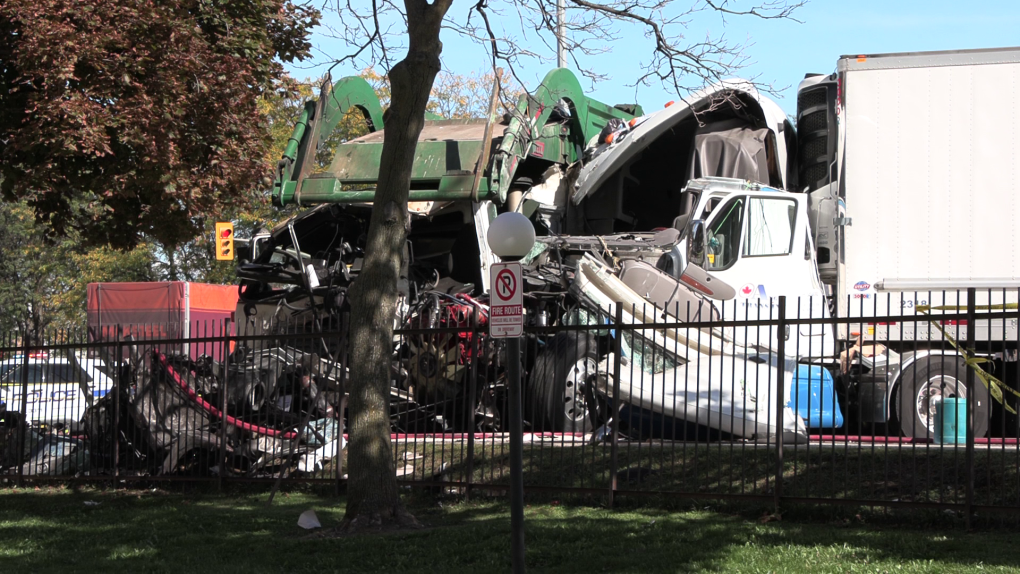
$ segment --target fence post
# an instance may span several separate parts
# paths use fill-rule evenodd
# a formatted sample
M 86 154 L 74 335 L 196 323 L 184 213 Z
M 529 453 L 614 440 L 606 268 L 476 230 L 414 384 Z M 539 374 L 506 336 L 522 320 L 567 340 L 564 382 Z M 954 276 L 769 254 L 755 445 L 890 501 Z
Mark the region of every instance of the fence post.
M 471 365 L 469 375 L 469 380 L 467 412 L 469 434 L 468 435 L 466 469 L 467 475 L 465 493 L 465 501 L 469 500 L 473 484 L 473 463 L 475 440 L 474 414 L 477 398 L 477 373 L 478 357 L 481 348 L 480 341 L 480 333 L 478 327 L 478 319 L 479 309 L 473 308 L 472 314 Z
M 25 457 L 25 449 L 28 429 L 27 410 L 28 364 L 30 351 L 28 331 L 28 325 L 26 322 L 23 334 L 22 348 L 21 393 L 20 411 L 21 419 L 19 426 L 19 435 L 18 472 L 17 487 L 23 486 L 24 467 L 30 459 L 30 457 Z M 24 462 L 21 458 L 25 458 Z
M 965 380 L 967 401 L 966 409 L 966 528 L 970 531 L 973 511 L 974 487 L 974 397 L 974 383 L 975 373 L 973 368 L 968 365 Z M 973 353 L 975 345 L 976 317 L 975 299 L 976 289 L 972 287 L 967 289 L 967 323 L 966 348 L 968 353 Z
M 230 336 L 231 320 L 227 317 L 223 322 L 223 332 L 221 348 L 222 358 L 222 382 L 220 391 L 221 397 L 221 425 L 219 435 L 220 445 L 219 468 L 217 479 L 217 487 L 219 492 L 223 491 L 224 476 L 227 471 L 228 466 L 226 462 L 226 444 L 227 410 L 229 382 Z
M 610 414 L 611 435 L 610 481 L 608 507 L 613 508 L 615 493 L 617 486 L 619 411 L 620 413 L 619 397 L 621 370 L 622 338 L 623 334 L 622 327 L 623 315 L 622 302 L 616 302 L 615 323 L 613 379 Z
M 341 314 L 340 330 L 342 339 L 338 349 L 339 373 L 341 383 L 341 393 L 338 416 L 339 425 L 336 456 L 334 488 L 334 495 L 338 497 L 340 493 L 340 482 L 343 476 L 344 458 L 343 448 L 344 436 L 346 431 L 344 414 L 347 410 L 348 398 L 347 379 L 349 351 L 351 343 L 350 338 L 350 316 L 349 311 L 345 310 Z
M 776 434 L 777 456 L 774 496 L 775 510 L 778 514 L 782 495 L 782 491 L 784 471 L 784 442 L 783 431 L 785 372 L 785 353 L 786 331 L 789 326 L 786 320 L 786 296 L 780 296 L 778 302 L 777 345 L 778 363 L 776 409 Z
M 119 439 L 120 431 L 119 427 L 120 419 L 120 394 L 125 387 L 123 381 L 125 369 L 123 363 L 123 355 L 122 332 L 118 324 L 116 336 L 116 375 L 114 379 L 114 410 L 112 420 L 113 450 L 113 456 L 112 460 L 113 468 L 114 488 L 116 489 L 119 483 Z

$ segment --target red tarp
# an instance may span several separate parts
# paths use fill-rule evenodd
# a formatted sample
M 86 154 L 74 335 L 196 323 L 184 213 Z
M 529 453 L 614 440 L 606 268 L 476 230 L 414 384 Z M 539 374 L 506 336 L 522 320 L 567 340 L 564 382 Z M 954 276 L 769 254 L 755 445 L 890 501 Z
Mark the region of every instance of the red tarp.
M 90 341 L 116 341 L 118 324 L 123 336 L 130 336 L 138 340 L 158 340 L 209 337 L 222 337 L 224 320 L 232 320 L 237 303 L 237 287 L 185 282 L 154 282 L 150 283 L 89 283 L 87 294 L 87 320 Z M 215 341 L 174 344 L 167 350 L 186 351 L 193 359 L 204 353 L 222 361 L 221 342 Z

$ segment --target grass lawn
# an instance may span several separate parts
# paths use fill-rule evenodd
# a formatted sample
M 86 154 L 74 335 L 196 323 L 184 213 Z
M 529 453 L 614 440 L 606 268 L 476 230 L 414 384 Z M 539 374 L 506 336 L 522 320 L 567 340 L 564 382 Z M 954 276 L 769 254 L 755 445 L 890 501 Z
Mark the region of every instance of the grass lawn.
M 265 506 L 266 494 L 188 494 L 132 490 L 110 491 L 43 488 L 0 489 L 0 573 L 70 572 L 287 572 L 509 572 L 509 514 L 505 501 L 442 502 L 416 494 L 408 505 L 427 528 L 416 532 L 337 539 L 314 539 L 296 525 L 299 513 L 313 507 L 325 528 L 337 525 L 343 515 L 343 500 L 299 492 L 279 494 L 271 507 Z M 618 510 L 562 504 L 551 499 L 531 504 L 526 511 L 527 568 L 534 572 L 952 572 L 979 570 L 1020 572 L 1020 553 L 1012 527 L 972 533 L 950 526 L 915 528 L 813 516 L 763 523 L 751 512 L 736 515 L 719 510 L 690 509 L 678 511 L 632 507 Z

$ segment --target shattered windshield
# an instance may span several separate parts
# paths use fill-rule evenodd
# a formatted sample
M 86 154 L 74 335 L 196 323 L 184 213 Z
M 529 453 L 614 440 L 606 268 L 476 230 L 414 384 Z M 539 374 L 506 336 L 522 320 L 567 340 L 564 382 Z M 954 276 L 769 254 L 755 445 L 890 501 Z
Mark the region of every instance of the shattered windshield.
M 743 255 L 751 257 L 761 256 L 785 255 L 791 253 L 796 210 L 796 203 L 788 199 L 764 198 L 750 198 L 747 213 L 748 231 L 744 244 Z
M 686 359 L 670 351 L 655 343 L 650 339 L 636 333 L 624 332 L 622 342 L 625 353 L 630 356 L 633 363 L 639 367 L 642 372 L 649 374 L 660 374 L 668 370 L 674 369 L 687 363 Z

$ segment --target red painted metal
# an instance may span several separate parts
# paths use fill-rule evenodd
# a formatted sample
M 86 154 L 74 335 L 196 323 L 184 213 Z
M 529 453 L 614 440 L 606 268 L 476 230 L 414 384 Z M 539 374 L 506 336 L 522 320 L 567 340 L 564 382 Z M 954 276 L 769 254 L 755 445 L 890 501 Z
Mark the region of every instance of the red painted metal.
M 192 389 L 168 363 L 164 354 L 156 352 L 156 356 L 161 364 L 167 371 L 175 382 L 185 391 L 187 395 L 206 411 L 218 418 L 224 418 L 220 410 L 203 399 Z M 282 431 L 245 422 L 228 415 L 224 420 L 231 425 L 253 433 L 269 436 L 279 436 L 288 440 L 296 439 L 298 435 L 292 431 Z

